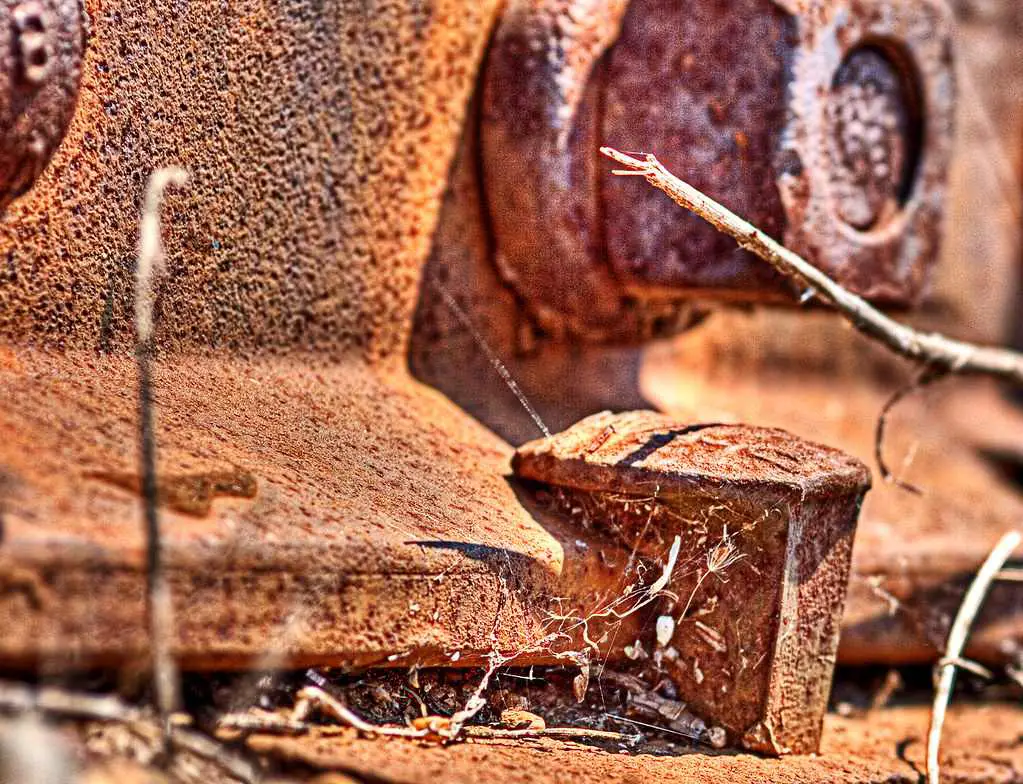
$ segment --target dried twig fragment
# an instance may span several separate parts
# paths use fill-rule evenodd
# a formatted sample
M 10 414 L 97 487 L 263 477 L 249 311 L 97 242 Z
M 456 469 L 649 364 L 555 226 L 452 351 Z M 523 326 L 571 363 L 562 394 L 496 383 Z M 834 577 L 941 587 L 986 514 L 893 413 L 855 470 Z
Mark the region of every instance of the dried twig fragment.
M 151 374 L 153 314 L 153 278 L 162 272 L 163 260 L 160 233 L 159 207 L 165 188 L 171 184 L 182 186 L 187 180 L 187 172 L 175 166 L 154 171 L 149 180 L 140 225 L 139 246 L 135 285 L 136 354 L 139 382 L 139 451 L 146 530 L 147 599 L 157 707 L 165 723 L 177 703 L 177 672 L 171 653 L 171 638 L 173 627 L 173 612 L 169 587 L 163 570 L 158 511 L 158 502 Z
M 926 765 L 929 784 L 939 784 L 940 770 L 938 755 L 943 723 L 954 683 L 957 666 L 961 666 L 961 655 L 969 634 L 970 628 L 992 583 L 996 578 L 1003 565 L 1023 538 L 1017 530 L 1003 535 L 980 568 L 964 597 L 949 633 L 945 654 L 937 669 L 938 677 L 928 736 Z
M 34 711 L 53 718 L 70 718 L 122 724 L 140 737 L 150 740 L 158 733 L 150 712 L 127 703 L 114 696 L 89 694 L 52 687 L 35 688 L 19 682 L 0 681 L 0 712 L 24 713 Z M 166 723 L 158 731 L 166 733 L 165 740 L 172 747 L 211 761 L 237 781 L 253 784 L 261 779 L 259 768 L 249 760 L 235 753 L 214 739 L 200 732 Z

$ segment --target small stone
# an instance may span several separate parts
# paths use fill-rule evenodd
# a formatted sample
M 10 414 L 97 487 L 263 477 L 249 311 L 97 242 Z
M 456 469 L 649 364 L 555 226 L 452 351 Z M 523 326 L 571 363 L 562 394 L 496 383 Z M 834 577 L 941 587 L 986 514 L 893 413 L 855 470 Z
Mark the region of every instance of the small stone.
M 712 726 L 706 730 L 705 736 L 707 742 L 712 748 L 719 749 L 724 748 L 727 742 L 727 736 L 725 731 L 722 727 L 716 726 Z
M 649 658 L 641 643 L 638 639 L 631 645 L 626 645 L 623 650 L 627 658 L 634 661 L 636 660 Z
M 583 666 L 573 680 L 573 693 L 577 703 L 583 702 L 587 693 L 590 677 L 589 666 Z
M 500 718 L 501 724 L 511 729 L 527 729 L 541 731 L 546 729 L 546 724 L 544 719 L 540 716 L 531 712 L 523 710 L 510 709 L 502 711 Z
M 673 617 L 669 615 L 662 615 L 657 618 L 656 625 L 656 637 L 658 645 L 662 647 L 666 647 L 673 637 L 675 627 L 675 622 Z

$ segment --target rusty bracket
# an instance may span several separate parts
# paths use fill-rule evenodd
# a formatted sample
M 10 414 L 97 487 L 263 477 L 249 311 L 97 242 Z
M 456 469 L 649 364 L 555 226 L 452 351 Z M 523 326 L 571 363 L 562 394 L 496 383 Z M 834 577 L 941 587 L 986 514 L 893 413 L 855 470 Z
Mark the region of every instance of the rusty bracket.
M 592 526 L 619 539 L 624 546 L 652 558 L 661 558 L 678 536 L 677 556 L 658 623 L 632 651 L 653 651 L 654 665 L 672 678 L 682 699 L 708 723 L 724 727 L 730 742 L 766 754 L 817 752 L 834 667 L 858 511 L 871 480 L 863 464 L 839 451 L 799 439 L 782 430 L 739 425 L 690 425 L 653 412 L 593 415 L 552 438 L 531 442 L 518 449 L 512 466 L 519 477 L 536 482 L 547 494 L 555 487 L 563 511 L 582 526 Z
M 79 0 L 5 0 L 0 7 L 0 94 L 0 209 L 30 189 L 64 136 L 77 102 L 85 41 L 82 6 Z
M 697 218 L 681 214 L 670 201 L 629 178 L 611 178 L 596 157 L 599 145 L 655 152 L 673 171 L 809 258 L 854 292 L 885 304 L 908 306 L 918 301 L 937 255 L 951 147 L 954 83 L 948 10 L 937 0 L 829 2 L 745 0 L 724 4 L 716 2 L 546 0 L 511 3 L 498 29 L 484 75 L 481 144 L 484 185 L 495 238 L 497 269 L 546 330 L 592 339 L 636 339 L 667 320 L 689 298 L 792 301 L 778 277 Z

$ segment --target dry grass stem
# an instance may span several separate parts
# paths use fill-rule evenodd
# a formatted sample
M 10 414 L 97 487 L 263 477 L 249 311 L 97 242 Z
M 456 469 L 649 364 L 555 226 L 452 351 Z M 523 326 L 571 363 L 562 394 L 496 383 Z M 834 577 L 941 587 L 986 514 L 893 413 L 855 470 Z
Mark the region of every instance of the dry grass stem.
M 373 724 L 361 718 L 323 688 L 314 686 L 303 688 L 299 693 L 294 713 L 291 718 L 263 715 L 250 716 L 233 714 L 222 717 L 219 723 L 223 729 L 252 730 L 293 734 L 307 731 L 312 728 L 306 721 L 312 710 L 317 709 L 345 725 L 367 735 L 398 737 L 446 742 L 460 739 L 517 739 L 551 737 L 582 738 L 620 742 L 629 739 L 624 734 L 581 727 L 549 727 L 516 729 L 476 726 L 464 726 L 456 723 L 456 717 L 428 716 L 418 720 L 414 726 L 404 727 Z
M 146 534 L 147 606 L 149 619 L 155 694 L 158 709 L 165 723 L 175 708 L 178 699 L 177 670 L 171 651 L 174 621 L 170 589 L 164 572 L 158 513 L 158 489 L 151 373 L 153 320 L 154 280 L 162 272 L 163 264 L 159 211 L 163 193 L 168 185 L 183 186 L 187 180 L 187 172 L 175 166 L 156 170 L 149 179 L 141 220 L 135 287 L 136 358 L 138 370 L 139 420 L 139 449 Z
M 937 669 L 937 681 L 927 744 L 926 770 L 929 784 L 938 784 L 941 776 L 938 756 L 942 729 L 954 682 L 957 668 L 962 662 L 961 656 L 972 624 L 992 583 L 1006 561 L 1023 538 L 1017 530 L 1003 535 L 980 568 L 965 595 L 949 632 L 945 654 Z
M 878 416 L 875 427 L 874 452 L 875 461 L 882 479 L 916 495 L 922 495 L 922 490 L 914 484 L 902 480 L 895 476 L 889 468 L 885 459 L 883 446 L 889 416 L 894 407 L 906 397 L 945 376 L 945 373 L 934 373 L 929 369 L 925 369 L 922 373 L 918 374 L 910 383 L 897 389 L 888 399 L 883 406 Z
M 681 206 L 693 212 L 719 230 L 735 239 L 740 246 L 758 256 L 787 278 L 794 280 L 814 295 L 833 306 L 866 336 L 886 346 L 900 356 L 926 366 L 932 372 L 991 376 L 1023 387 L 1023 354 L 1001 348 L 980 346 L 952 339 L 936 333 L 923 333 L 887 317 L 860 297 L 850 292 L 807 261 L 667 170 L 652 154 L 638 158 L 604 146 L 601 153 L 627 168 L 623 170 L 614 170 L 613 174 L 641 176 Z
M 298 692 L 296 704 L 291 724 L 303 724 L 314 709 L 318 710 L 336 720 L 363 733 L 371 735 L 413 738 L 424 738 L 431 734 L 430 728 L 396 727 L 372 724 L 364 720 L 320 686 L 308 686 Z
M 551 613 L 542 637 L 524 648 L 505 654 L 495 649 L 488 655 L 488 667 L 463 707 L 450 717 L 425 716 L 410 727 L 378 725 L 367 722 L 329 693 L 326 679 L 311 670 L 307 675 L 315 685 L 299 691 L 295 709 L 290 718 L 284 721 L 261 715 L 255 722 L 270 730 L 286 732 L 302 731 L 310 712 L 317 710 L 367 735 L 381 735 L 449 742 L 472 736 L 482 737 L 481 732 L 491 737 L 538 737 L 544 735 L 600 738 L 604 735 L 582 728 L 555 728 L 519 730 L 500 730 L 465 726 L 488 704 L 484 696 L 494 675 L 501 668 L 522 656 L 540 651 L 586 668 L 589 660 L 585 651 L 557 651 L 554 647 L 558 642 L 572 639 L 572 632 L 578 632 L 588 648 L 599 654 L 599 646 L 590 636 L 589 624 L 599 619 L 620 622 L 662 596 L 673 596 L 667 589 L 676 566 L 681 546 L 681 536 L 675 536 L 660 574 L 651 584 L 627 592 L 584 616 L 579 613 Z M 716 549 L 708 558 L 708 564 L 714 564 L 718 572 L 740 558 L 723 538 L 720 552 Z M 220 725 L 230 731 L 243 729 L 236 718 Z M 615 740 L 623 737 L 612 732 Z

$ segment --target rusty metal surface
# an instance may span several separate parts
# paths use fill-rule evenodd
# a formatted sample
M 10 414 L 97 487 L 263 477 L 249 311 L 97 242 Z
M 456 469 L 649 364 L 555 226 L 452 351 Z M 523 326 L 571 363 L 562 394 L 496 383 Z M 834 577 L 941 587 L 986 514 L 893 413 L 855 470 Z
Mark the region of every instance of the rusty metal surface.
M 741 425 L 693 425 L 651 412 L 594 415 L 552 438 L 531 442 L 518 449 L 512 464 L 517 475 L 561 492 L 561 509 L 581 528 L 611 533 L 626 547 L 660 559 L 679 535 L 678 564 L 667 587 L 679 597 L 658 611 L 675 619 L 669 641 L 654 641 L 649 631 L 643 638 L 690 708 L 710 724 L 724 727 L 732 744 L 769 754 L 817 752 L 836 654 L 857 515 L 870 477 L 862 463 L 837 451 L 793 437 L 786 432 Z
M 807 257 L 854 292 L 887 304 L 919 304 L 930 269 L 939 254 L 953 134 L 955 79 L 952 60 L 952 18 L 942 0 L 899 3 L 897 14 L 886 0 L 859 0 L 849 4 L 833 4 L 811 22 L 800 15 L 800 43 L 791 66 L 793 77 L 789 90 L 789 118 L 779 153 L 778 184 L 787 217 L 784 244 Z M 849 216 L 865 209 L 855 203 L 875 199 L 868 191 L 892 176 L 896 184 L 890 189 L 898 208 L 890 205 L 864 230 L 848 223 Z M 894 74 L 853 67 L 853 59 L 869 51 L 881 56 Z M 894 142 L 900 114 L 905 115 L 904 159 L 899 166 Z M 844 115 L 858 116 L 855 134 L 834 121 Z M 874 171 L 854 175 L 850 169 L 869 165 Z M 869 113 L 878 113 L 877 120 L 864 121 Z M 891 168 L 883 177 L 879 176 L 883 166 Z M 854 74 L 864 80 L 852 85 Z M 865 143 L 864 154 L 855 148 Z
M 621 35 L 609 55 L 604 90 L 601 143 L 622 149 L 654 151 L 670 169 L 770 234 L 780 237 L 785 227 L 785 214 L 776 183 L 775 162 L 786 115 L 785 98 L 796 41 L 797 21 L 772 0 L 747 0 L 725 4 L 709 2 L 681 4 L 667 0 L 632 0 Z M 698 217 L 686 213 L 641 181 L 608 176 L 605 164 L 597 181 L 606 222 L 607 261 L 624 285 L 638 294 L 652 289 L 665 295 L 676 289 L 740 290 L 755 298 L 779 288 L 776 275 Z
M 494 260 L 506 284 L 524 298 L 533 316 L 544 329 L 556 335 L 633 337 L 670 330 L 688 322 L 687 309 L 679 304 L 649 309 L 625 295 L 608 266 L 594 262 L 604 256 L 603 208 L 596 185 L 604 168 L 594 153 L 604 141 L 601 119 L 603 67 L 599 60 L 617 36 L 626 1 L 554 0 L 545 3 L 511 2 L 503 14 L 483 73 L 481 111 L 481 143 L 479 150 L 496 244 Z
M 85 28 L 80 0 L 5 0 L 0 6 L 0 153 L 0 212 L 31 187 L 63 138 L 76 104 L 85 42 Z
M 404 533 L 450 534 L 472 544 L 527 554 L 521 568 L 526 600 L 507 606 L 507 645 L 530 639 L 540 598 L 558 590 L 555 565 L 573 543 L 541 532 L 499 479 L 507 449 L 451 407 L 397 375 L 386 380 L 357 362 L 325 367 L 305 356 L 250 363 L 225 356 L 230 349 L 314 346 L 330 354 L 396 354 L 406 345 L 408 316 L 466 100 L 497 4 L 385 4 L 370 18 L 357 3 L 219 6 L 191 3 L 185 11 L 88 2 L 93 34 L 85 58 L 80 101 L 65 144 L 31 191 L 8 209 L 0 229 L 0 333 L 4 341 L 83 349 L 61 357 L 19 347 L 3 350 L 3 487 L 8 551 L 4 619 L 11 660 L 44 656 L 116 658 L 144 650 L 136 499 L 123 485 L 98 479 L 89 472 L 132 472 L 134 444 L 128 318 L 138 202 L 147 170 L 176 158 L 194 170 L 193 189 L 172 197 L 164 226 L 172 276 L 162 298 L 161 341 L 166 348 L 220 348 L 220 358 L 165 353 L 166 374 L 156 393 L 169 423 L 183 431 L 166 443 L 170 481 L 236 474 L 227 457 L 257 477 L 255 498 L 209 497 L 213 517 L 172 519 L 184 629 L 181 649 L 190 663 L 241 665 L 268 647 L 297 605 L 323 609 L 285 650 L 299 661 L 332 661 L 340 649 L 368 659 L 411 643 L 441 662 L 453 646 L 488 650 L 502 567 L 456 550 L 425 554 L 399 538 Z M 639 385 L 644 353 L 592 354 L 529 348 L 533 325 L 499 281 L 498 330 L 509 330 L 512 353 L 529 353 L 531 386 L 561 423 L 605 405 L 634 405 L 691 388 L 695 376 L 669 375 L 658 389 Z M 849 376 L 837 372 L 825 394 L 804 396 L 801 383 L 774 395 L 764 375 L 749 386 L 715 374 L 713 362 L 695 373 L 707 382 L 703 410 L 726 403 L 722 388 L 749 399 L 728 404 L 766 421 L 788 419 L 787 403 L 807 409 L 790 418 L 801 432 L 870 453 L 864 439 L 885 389 L 870 387 L 847 418 L 822 424 L 817 414 L 850 394 Z M 961 544 L 964 526 L 992 535 L 1011 522 L 1019 499 L 940 434 L 924 449 L 937 464 L 966 467 L 941 474 L 950 489 L 912 509 L 916 522 L 938 512 L 927 546 L 936 554 Z M 905 506 L 889 501 L 868 510 L 877 548 L 899 559 L 892 528 Z M 1001 280 L 963 231 L 970 253 L 961 253 L 949 279 Z M 876 654 L 928 658 L 936 651 L 904 626 Z M 451 579 L 429 583 L 440 623 L 410 607 L 405 597 L 454 565 Z M 439 386 L 465 385 L 459 395 L 486 397 L 491 391 L 479 372 L 473 383 L 453 372 Z M 960 308 L 955 326 L 998 320 L 979 300 Z M 376 524 L 388 529 L 383 553 L 361 547 Z M 720 333 L 744 343 L 750 335 L 725 318 Z M 823 365 L 838 367 L 835 339 L 825 344 Z M 510 408 L 495 403 L 487 424 L 508 419 Z M 874 621 L 888 608 L 876 595 L 868 606 Z M 902 561 L 912 579 L 922 545 Z M 846 370 L 871 364 L 850 349 Z M 382 596 L 379 604 L 346 601 L 351 596 Z M 41 608 L 63 607 L 47 627 Z M 861 634 L 857 650 L 869 652 L 874 638 Z M 989 652 L 994 637 L 981 628 L 980 643 Z M 800 331 L 789 321 L 769 329 Z
M 968 382 L 957 381 L 905 400 L 892 414 L 884 451 L 900 478 L 922 487 L 920 496 L 879 481 L 866 499 L 859 524 L 839 657 L 844 663 L 886 662 L 895 664 L 934 661 L 941 655 L 947 630 L 968 581 L 1002 533 L 1017 527 L 1023 515 L 1023 496 L 956 423 L 966 405 L 977 431 L 1019 432 L 1018 415 L 995 396 L 979 394 Z M 837 343 L 827 332 L 826 316 L 766 314 L 754 316 L 735 313 L 708 324 L 704 335 L 679 338 L 677 345 L 651 354 L 643 371 L 644 385 L 656 405 L 681 416 L 716 416 L 725 421 L 758 421 L 823 441 L 873 463 L 875 419 L 899 378 L 872 381 L 865 361 L 870 354 L 860 354 L 858 366 L 851 358 L 835 354 Z M 994 662 L 1006 659 L 1005 645 L 1023 640 L 1023 591 L 1018 583 L 997 586 L 972 629 L 969 655 Z M 835 378 L 842 368 L 859 370 L 843 384 Z M 802 357 L 788 353 L 797 339 L 803 348 Z M 741 347 L 732 336 L 746 334 L 749 343 Z M 839 363 L 829 371 L 828 361 Z
M 63 143 L 32 190 L 9 207 L 0 226 L 0 339 L 117 352 L 130 348 L 132 275 L 143 189 L 150 171 L 174 163 L 190 171 L 190 186 L 167 199 L 163 233 L 170 279 L 157 300 L 159 344 L 181 350 L 213 347 L 251 351 L 302 347 L 333 354 L 386 355 L 401 351 L 450 162 L 478 65 L 496 14 L 498 2 L 383 0 L 368 6 L 359 0 L 173 4 L 123 0 L 84 0 L 90 26 L 77 107 Z M 78 10 L 75 0 L 62 0 L 55 8 Z
M 159 470 L 166 483 L 185 476 L 191 488 L 205 477 L 211 486 L 238 490 L 208 499 L 209 512 L 170 496 L 162 513 L 178 625 L 176 646 L 184 667 L 236 667 L 308 663 L 451 664 L 453 655 L 469 666 L 493 650 L 525 650 L 541 634 L 554 596 L 592 596 L 617 587 L 618 575 L 610 565 L 618 548 L 559 529 L 556 518 L 540 523 L 524 509 L 505 477 L 511 450 L 440 397 L 403 377 L 375 374 L 356 364 L 334 365 L 298 358 L 243 362 L 189 357 L 158 362 L 155 381 Z M 135 492 L 134 365 L 129 358 L 23 351 L 3 354 L 0 372 L 0 531 L 0 662 L 54 668 L 128 663 L 146 651 L 141 501 Z
M 481 141 L 485 193 L 494 237 L 494 263 L 544 330 L 586 338 L 633 340 L 686 327 L 678 307 L 688 297 L 791 301 L 785 287 L 769 269 L 635 178 L 613 178 L 595 157 L 598 144 L 655 151 L 672 170 L 804 254 L 853 291 L 888 304 L 917 304 L 939 248 L 952 134 L 953 82 L 950 21 L 942 3 L 931 0 L 899 3 L 897 13 L 886 0 L 825 4 L 752 0 L 726 5 L 704 2 L 684 6 L 659 0 L 633 0 L 592 9 L 585 3 L 552 0 L 546 3 L 512 3 L 500 24 L 484 72 Z
M 876 417 L 890 394 L 910 379 L 909 372 L 884 352 L 851 333 L 841 319 L 820 312 L 718 310 L 697 327 L 669 341 L 642 346 L 573 346 L 539 336 L 528 312 L 502 282 L 491 260 L 477 170 L 471 165 L 474 135 L 468 132 L 458 156 L 426 275 L 443 281 L 548 424 L 554 431 L 603 409 L 658 408 L 698 422 L 714 418 L 776 426 L 847 451 L 872 466 Z M 1004 453 L 1020 430 L 1005 403 L 993 395 L 975 396 L 958 380 L 905 400 L 893 415 L 886 452 L 892 465 L 926 490 L 918 497 L 883 483 L 868 495 L 861 517 L 840 658 L 847 661 L 932 662 L 939 657 L 950 610 L 967 574 L 978 566 L 995 540 L 1023 520 L 1023 499 L 981 450 L 997 447 Z M 957 149 L 953 203 L 961 227 L 977 224 L 977 230 L 952 231 L 924 312 L 913 316 L 919 326 L 983 341 L 996 341 L 1013 307 L 1013 287 L 1005 283 L 1018 274 L 1017 227 L 982 205 L 999 191 L 987 153 L 992 139 L 979 124 L 987 106 L 973 93 L 961 108 L 969 143 Z M 413 372 L 514 444 L 536 437 L 536 428 L 465 329 L 429 288 L 423 289 L 409 352 Z M 971 639 L 970 656 L 993 662 L 1005 659 L 1001 646 L 1006 637 L 1023 642 L 1023 590 L 1003 585 L 987 604 Z M 943 580 L 942 600 L 922 616 L 916 609 L 892 612 L 885 585 L 919 609 Z M 1019 108 L 1007 103 L 996 116 L 1007 143 L 1021 129 Z M 985 62 L 990 48 L 982 31 L 970 31 L 969 63 Z M 1009 42 L 998 38 L 997 61 L 1017 69 L 1023 61 Z

